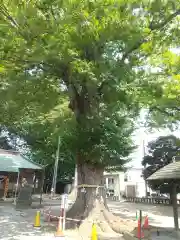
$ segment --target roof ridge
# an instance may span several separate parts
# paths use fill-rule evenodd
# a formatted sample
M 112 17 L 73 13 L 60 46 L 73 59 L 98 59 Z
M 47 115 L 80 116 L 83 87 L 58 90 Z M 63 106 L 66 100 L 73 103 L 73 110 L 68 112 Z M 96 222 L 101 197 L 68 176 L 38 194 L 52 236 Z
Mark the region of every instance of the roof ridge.
M 23 158 L 31 163 L 32 163 L 38 166 L 43 168 L 44 166 L 40 164 L 33 161 L 26 156 L 24 154 L 20 153 L 20 156 L 23 157 Z
M 40 164 L 33 161 L 26 156 L 20 152 L 19 151 L 15 151 L 0 149 L 0 160 L 1 158 L 0 165 L 0 171 L 7 171 L 9 167 L 9 172 L 19 172 L 16 170 L 25 168 L 28 169 L 41 170 L 45 167 L 44 166 Z M 6 163 L 4 162 L 5 160 L 6 162 Z
M 11 149 L 7 150 L 8 149 L 1 149 L 0 147 L 0 152 L 4 152 L 13 153 L 20 153 L 20 152 L 12 149 L 11 151 Z

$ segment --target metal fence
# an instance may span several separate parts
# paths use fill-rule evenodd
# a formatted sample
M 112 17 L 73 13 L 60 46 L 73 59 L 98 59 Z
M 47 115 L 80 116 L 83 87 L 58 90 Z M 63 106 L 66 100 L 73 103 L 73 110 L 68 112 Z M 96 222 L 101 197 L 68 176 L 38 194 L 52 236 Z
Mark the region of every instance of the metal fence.
M 144 198 L 136 197 L 128 197 L 124 199 L 128 202 L 140 203 L 151 204 L 171 205 L 172 205 L 172 203 L 170 199 L 154 198 L 148 198 L 142 197 Z M 177 204 L 180 205 L 180 200 L 177 200 Z

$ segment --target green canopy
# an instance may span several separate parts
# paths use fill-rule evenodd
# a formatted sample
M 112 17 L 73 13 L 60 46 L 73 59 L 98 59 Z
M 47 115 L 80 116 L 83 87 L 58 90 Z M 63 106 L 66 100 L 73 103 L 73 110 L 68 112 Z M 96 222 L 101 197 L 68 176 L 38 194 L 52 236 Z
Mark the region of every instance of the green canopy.
M 23 156 L 18 152 L 8 151 L 0 150 L 0 172 L 19 172 L 19 169 L 26 169 L 41 170 L 43 167 L 40 165 L 31 161 Z

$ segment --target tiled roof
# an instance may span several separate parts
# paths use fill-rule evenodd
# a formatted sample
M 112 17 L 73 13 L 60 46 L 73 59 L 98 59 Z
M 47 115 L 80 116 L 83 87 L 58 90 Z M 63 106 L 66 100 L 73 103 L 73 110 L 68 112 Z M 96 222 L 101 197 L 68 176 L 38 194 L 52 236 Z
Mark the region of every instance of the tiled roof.
M 9 151 L 1 150 L 0 148 L 0 171 L 5 172 L 18 172 L 20 168 L 25 169 L 31 169 L 38 170 L 42 169 L 42 166 L 36 163 L 35 163 L 21 155 L 19 152 Z
M 173 162 L 169 164 L 158 170 L 150 176 L 147 180 L 155 180 L 172 179 L 180 179 L 180 161 L 176 161 L 178 162 Z

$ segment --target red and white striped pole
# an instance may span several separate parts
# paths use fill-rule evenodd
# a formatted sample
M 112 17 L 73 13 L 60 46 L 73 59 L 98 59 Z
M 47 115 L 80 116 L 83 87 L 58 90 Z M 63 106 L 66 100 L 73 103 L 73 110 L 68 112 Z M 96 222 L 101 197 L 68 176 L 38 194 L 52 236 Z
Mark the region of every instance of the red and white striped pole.
M 61 220 L 60 218 L 61 226 L 61 228 L 64 224 L 64 219 L 65 207 L 64 209 L 65 205 L 65 199 L 64 195 L 62 195 L 61 204 L 60 214 Z

